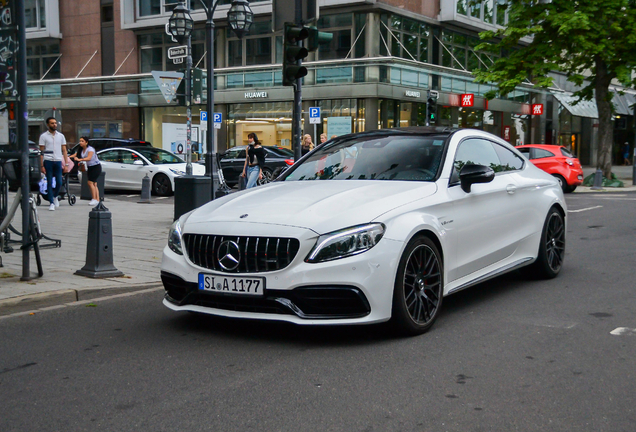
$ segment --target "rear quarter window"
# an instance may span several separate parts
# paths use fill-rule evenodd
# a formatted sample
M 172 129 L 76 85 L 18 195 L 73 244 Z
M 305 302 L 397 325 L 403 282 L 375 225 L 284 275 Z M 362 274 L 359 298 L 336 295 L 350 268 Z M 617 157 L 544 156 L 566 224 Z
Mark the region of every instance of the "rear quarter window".
M 543 149 L 537 148 L 535 148 L 534 156 L 533 159 L 539 159 L 551 157 L 554 157 L 555 155 L 549 151 Z

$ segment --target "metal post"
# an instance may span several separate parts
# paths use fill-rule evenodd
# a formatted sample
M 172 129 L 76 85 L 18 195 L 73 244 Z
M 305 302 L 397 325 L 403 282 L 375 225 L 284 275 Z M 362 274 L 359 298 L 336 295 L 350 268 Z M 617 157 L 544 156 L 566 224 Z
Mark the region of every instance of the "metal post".
M 205 175 L 211 177 L 211 195 L 210 199 L 214 200 L 218 182 L 218 177 L 216 155 L 216 141 L 214 135 L 214 59 L 215 52 L 214 48 L 214 34 L 215 26 L 213 20 L 213 15 L 218 1 L 208 0 L 208 4 L 206 10 L 207 17 L 206 26 L 207 53 L 206 58 L 207 80 L 206 86 L 207 90 L 207 103 L 208 127 L 206 133 L 206 158 L 205 163 L 206 171 Z
M 186 93 L 185 97 L 187 122 L 186 125 L 187 129 L 186 148 L 186 175 L 192 175 L 192 162 L 191 139 L 191 129 L 192 119 L 191 112 L 192 94 L 191 83 L 192 66 L 191 43 L 191 35 L 188 35 L 187 40 L 187 50 L 186 65 L 185 78 L 186 82 L 185 87 Z
M 296 80 L 294 87 L 294 100 L 292 116 L 292 147 L 294 151 L 294 158 L 297 162 L 302 156 L 301 143 L 301 124 L 302 102 L 302 77 Z M 295 25 L 302 26 L 302 0 L 295 0 Z M 298 41 L 297 45 L 302 47 L 302 41 Z M 297 64 L 300 66 L 302 64 L 302 60 L 298 60 Z
M 31 241 L 29 237 L 30 229 L 30 217 L 31 213 L 29 209 L 30 185 L 28 134 L 27 84 L 26 75 L 26 60 L 25 5 L 25 1 L 17 1 L 15 5 L 17 32 L 17 67 L 18 73 L 16 74 L 18 95 L 17 111 L 18 123 L 18 143 L 21 150 L 21 180 L 22 196 L 21 200 L 22 212 L 22 275 L 21 280 L 30 280 L 30 248 L 28 245 Z

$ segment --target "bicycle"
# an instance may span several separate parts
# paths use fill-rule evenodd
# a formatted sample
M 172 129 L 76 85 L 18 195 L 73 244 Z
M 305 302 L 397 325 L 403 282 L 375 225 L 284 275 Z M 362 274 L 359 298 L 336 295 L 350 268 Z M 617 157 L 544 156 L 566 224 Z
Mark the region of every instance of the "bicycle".
M 21 204 L 22 198 L 22 187 L 18 188 L 15 196 L 10 206 L 8 206 L 8 180 L 16 181 L 19 178 L 15 160 L 0 160 L 0 252 L 11 253 L 14 249 L 9 245 L 12 243 L 21 243 L 23 241 L 11 240 L 11 232 L 23 238 L 25 234 L 20 232 L 11 225 L 18 208 Z M 53 243 L 41 247 L 61 247 L 61 240 L 52 239 L 44 235 L 42 231 L 38 213 L 36 198 L 29 192 L 29 225 L 27 234 L 29 241 L 22 245 L 19 249 L 33 249 L 35 254 L 38 271 L 38 277 L 44 276 L 40 253 L 40 247 L 39 243 L 41 239 L 46 239 L 52 241 Z M 0 258 L 0 267 L 3 266 L 1 256 Z

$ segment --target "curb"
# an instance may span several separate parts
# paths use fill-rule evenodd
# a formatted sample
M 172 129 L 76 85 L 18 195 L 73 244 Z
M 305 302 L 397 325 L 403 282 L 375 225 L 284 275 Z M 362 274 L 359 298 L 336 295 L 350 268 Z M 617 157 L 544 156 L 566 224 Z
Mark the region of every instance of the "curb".
M 52 306 L 77 302 L 103 297 L 106 295 L 115 295 L 122 294 L 154 288 L 162 287 L 162 282 L 153 282 L 124 287 L 120 286 L 116 286 L 93 289 L 82 289 L 78 290 L 70 289 L 52 291 L 40 293 L 23 295 L 0 300 L 0 316 L 10 315 L 21 312 L 34 310 Z

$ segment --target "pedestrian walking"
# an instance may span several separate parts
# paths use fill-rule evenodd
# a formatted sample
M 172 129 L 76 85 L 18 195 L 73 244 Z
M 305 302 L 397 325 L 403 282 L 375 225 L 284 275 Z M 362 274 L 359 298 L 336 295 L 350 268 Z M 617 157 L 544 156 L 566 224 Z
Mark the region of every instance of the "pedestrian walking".
M 49 210 L 53 211 L 59 207 L 58 195 L 62 182 L 63 163 L 67 164 L 68 157 L 67 152 L 66 140 L 63 134 L 57 131 L 58 124 L 55 118 L 50 117 L 46 119 L 46 123 L 48 130 L 41 135 L 39 141 L 40 150 L 45 152 L 41 157 L 41 170 L 46 176 L 48 186 L 48 200 L 50 203 Z M 53 182 L 53 178 L 55 178 L 55 186 L 52 186 Z
M 313 142 L 312 141 L 311 135 L 307 134 L 306 133 L 303 137 L 301 149 L 302 156 L 313 150 L 314 146 Z
M 630 151 L 629 143 L 627 142 L 625 142 L 623 148 L 623 156 L 624 158 L 623 165 L 627 166 L 631 165 L 629 157 L 630 155 Z
M 262 146 L 255 133 L 248 133 L 248 139 L 249 145 L 246 154 L 246 158 L 243 171 L 241 176 L 247 178 L 246 190 L 256 186 L 259 179 L 262 179 L 262 167 L 264 166 L 265 158 L 265 150 Z
M 322 133 L 321 135 L 320 133 L 320 142 L 321 144 L 327 141 L 327 135 L 326 133 Z
M 100 201 L 99 191 L 98 189 L 97 182 L 102 171 L 101 164 L 93 147 L 89 145 L 89 137 L 84 136 L 79 139 L 79 148 L 77 152 L 70 157 L 81 165 L 84 164 L 84 169 L 80 168 L 83 174 L 87 176 L 87 183 L 91 192 L 92 199 L 89 203 L 90 206 L 96 206 Z

